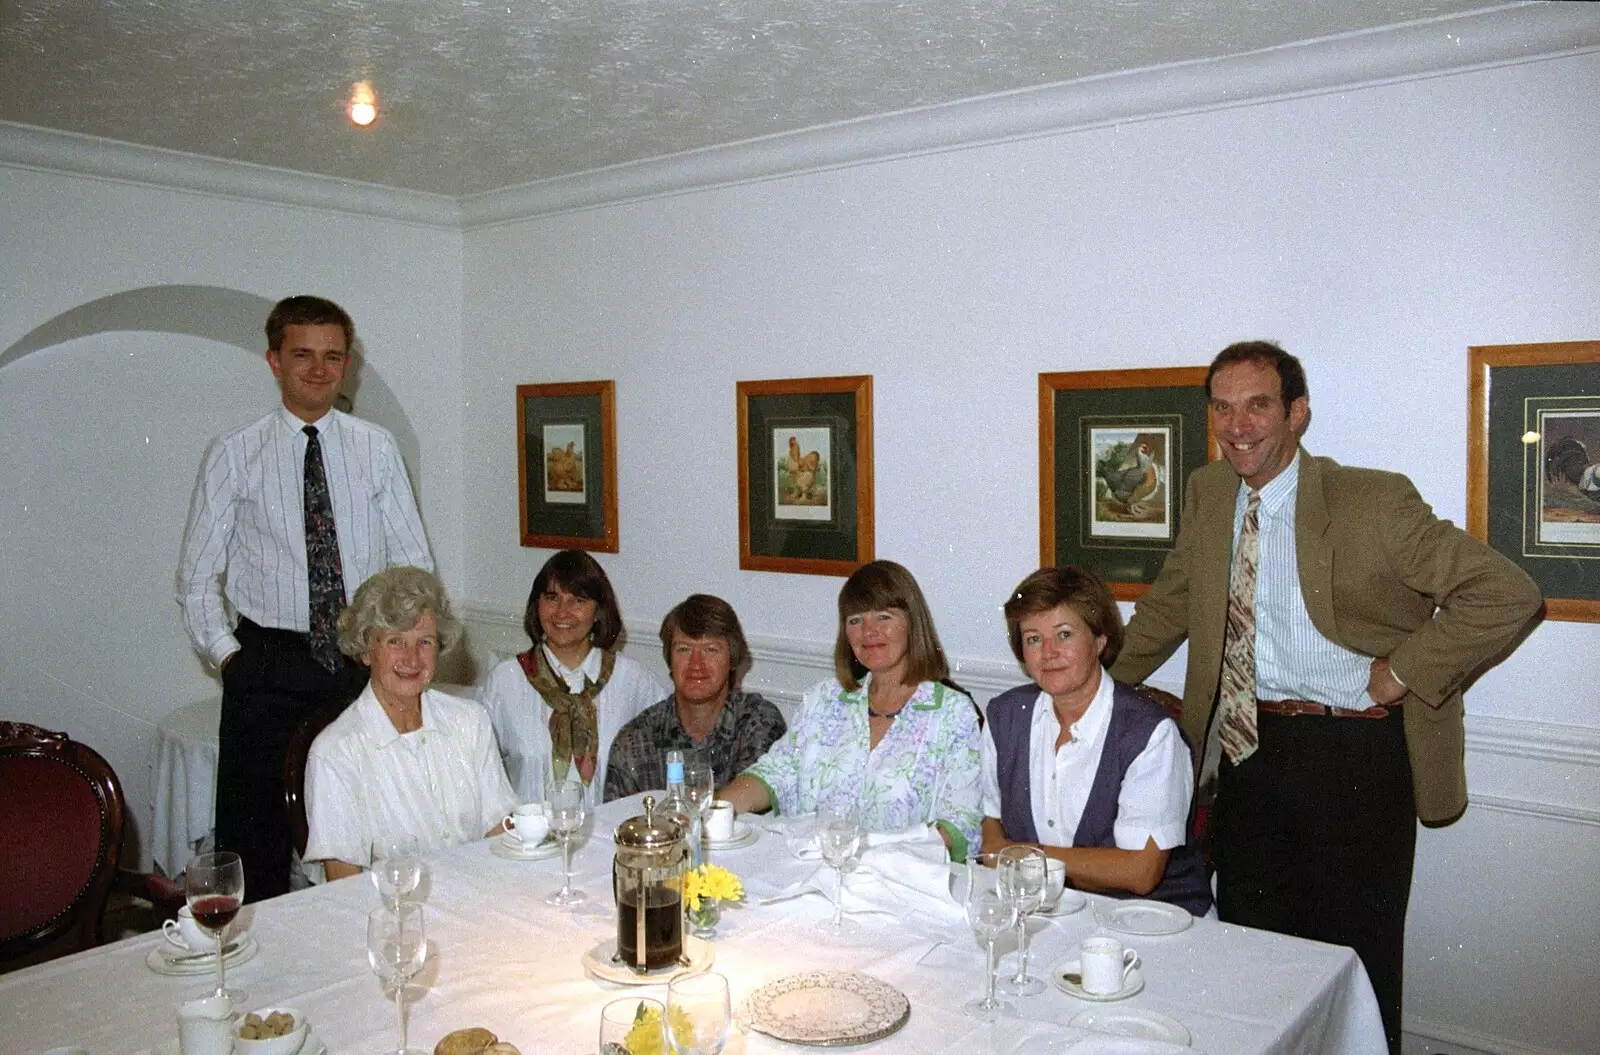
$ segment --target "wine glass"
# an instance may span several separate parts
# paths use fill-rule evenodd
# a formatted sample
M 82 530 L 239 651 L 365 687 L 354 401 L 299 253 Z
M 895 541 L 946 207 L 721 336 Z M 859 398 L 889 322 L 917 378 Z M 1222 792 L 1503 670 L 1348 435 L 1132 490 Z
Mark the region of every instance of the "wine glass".
M 731 1023 L 731 1006 L 727 978 L 716 971 L 676 976 L 669 982 L 667 1005 L 668 1038 L 673 1055 L 719 1055 L 726 1042 Z
M 821 853 L 825 862 L 834 869 L 838 877 L 838 887 L 833 918 L 821 924 L 824 930 L 837 934 L 846 932 L 853 928 L 843 919 L 843 882 L 844 868 L 860 851 L 862 839 L 859 812 L 854 803 L 825 806 L 819 809 L 816 825 Z
M 571 887 L 572 867 L 571 860 L 573 839 L 581 829 L 586 816 L 585 789 L 579 780 L 567 779 L 552 783 L 548 791 L 548 801 L 551 833 L 560 840 L 563 853 L 563 884 L 561 889 L 546 898 L 546 903 L 563 907 L 580 904 L 586 900 L 586 893 Z
M 690 761 L 685 764 L 684 775 L 684 790 L 691 803 L 696 806 L 699 834 L 703 839 L 706 815 L 715 796 L 715 781 L 714 770 L 709 763 L 701 761 Z M 700 840 L 696 839 L 694 844 L 698 845 Z
M 666 1011 L 661 1001 L 648 998 L 625 998 L 611 1001 L 602 1010 L 599 1037 L 599 1055 L 656 1055 L 666 1050 L 667 1044 L 665 1033 Z
M 407 1026 L 405 1000 L 406 984 L 422 969 L 427 953 L 422 904 L 401 902 L 395 909 L 384 906 L 369 912 L 367 928 L 367 947 L 369 963 L 383 984 L 394 987 L 398 1020 L 399 1046 L 393 1055 L 428 1055 L 407 1047 Z
M 200 854 L 191 859 L 185 869 L 185 887 L 187 903 L 197 924 L 214 935 L 216 944 L 217 984 L 212 996 L 229 996 L 235 1004 L 242 1003 L 247 995 L 243 990 L 226 990 L 223 945 L 224 933 L 241 908 L 244 894 L 244 877 L 241 859 L 237 853 L 229 851 Z
M 1017 911 L 1019 962 L 1016 974 L 1001 981 L 998 986 L 1001 992 L 1021 996 L 1036 995 L 1046 988 L 1044 981 L 1028 975 L 1029 941 L 1027 918 L 1041 906 L 1047 872 L 1047 858 L 1041 849 L 1015 843 L 999 852 L 997 865 L 1003 890 Z
M 401 834 L 374 840 L 370 849 L 370 874 L 377 891 L 385 904 L 394 909 L 417 889 L 421 879 L 422 865 L 418 840 L 414 835 Z
M 968 886 L 965 909 L 967 917 L 976 937 L 985 944 L 987 952 L 986 993 L 984 999 L 970 1001 L 963 1005 L 963 1011 L 971 1017 L 988 1022 L 1015 1014 L 1013 1006 L 995 998 L 996 970 L 996 940 L 1016 922 L 1016 908 L 1004 890 L 997 854 L 981 854 L 968 863 Z

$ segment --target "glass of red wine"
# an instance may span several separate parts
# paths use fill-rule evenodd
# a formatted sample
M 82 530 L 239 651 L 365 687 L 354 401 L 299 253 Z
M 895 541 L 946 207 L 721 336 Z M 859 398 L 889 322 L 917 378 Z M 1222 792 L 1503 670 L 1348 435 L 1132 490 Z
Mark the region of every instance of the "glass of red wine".
M 213 996 L 229 996 L 236 1005 L 245 999 L 245 992 L 225 989 L 223 942 L 225 932 L 241 909 L 244 891 L 244 879 L 241 859 L 236 852 L 224 851 L 195 855 L 185 869 L 186 900 L 197 924 L 214 935 L 216 940 L 217 984 Z

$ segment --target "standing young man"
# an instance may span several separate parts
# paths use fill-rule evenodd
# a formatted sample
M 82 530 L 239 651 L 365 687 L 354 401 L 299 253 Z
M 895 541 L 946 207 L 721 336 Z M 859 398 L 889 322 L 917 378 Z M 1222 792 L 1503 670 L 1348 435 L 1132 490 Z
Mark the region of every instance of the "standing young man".
M 1221 745 L 1211 842 L 1221 919 L 1355 948 L 1372 980 L 1392 1053 L 1400 1050 L 1404 927 L 1412 876 L 1417 821 L 1448 825 L 1466 809 L 1462 683 L 1514 641 L 1542 603 L 1537 586 L 1510 561 L 1435 515 L 1404 476 L 1312 457 L 1298 445 L 1310 415 L 1305 375 L 1297 359 L 1267 341 L 1228 346 L 1214 361 L 1206 381 L 1213 427 L 1224 457 L 1190 475 L 1176 547 L 1131 619 L 1111 677 L 1131 685 L 1143 680 L 1188 639 L 1188 664 L 1181 724 L 1193 745 L 1207 744 L 1209 730 Z
M 177 576 L 177 594 L 187 629 L 198 653 L 220 671 L 223 690 L 215 820 L 216 846 L 241 853 L 248 901 L 261 900 L 288 891 L 291 852 L 282 778 L 288 741 L 304 717 L 331 699 L 353 700 L 366 681 L 365 668 L 338 652 L 336 624 L 339 612 L 365 578 L 387 566 L 409 564 L 432 570 L 432 558 L 400 454 L 387 431 L 333 409 L 350 362 L 355 327 L 345 310 L 321 297 L 294 296 L 277 303 L 266 321 L 267 361 L 281 388 L 282 406 L 257 422 L 216 438 L 207 450 L 194 491 Z M 231 627 L 225 601 L 239 616 Z

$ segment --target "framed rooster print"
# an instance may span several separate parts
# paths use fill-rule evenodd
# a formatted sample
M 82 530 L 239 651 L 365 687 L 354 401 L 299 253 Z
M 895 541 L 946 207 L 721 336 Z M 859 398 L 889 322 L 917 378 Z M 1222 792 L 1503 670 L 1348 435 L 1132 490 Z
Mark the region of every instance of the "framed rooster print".
M 874 557 L 873 486 L 872 377 L 857 376 L 737 382 L 737 431 L 741 569 L 846 576 Z
M 1468 531 L 1519 565 L 1545 593 L 1547 619 L 1600 623 L 1600 341 L 1470 347 L 1468 483 Z
M 1136 600 L 1154 579 L 1176 541 L 1179 513 L 1188 474 L 1218 454 L 1209 427 L 1204 366 L 1154 369 L 1040 373 L 1039 384 L 1041 562 L 1044 566 L 1074 564 L 1095 570 L 1120 600 Z
M 517 408 L 520 532 L 522 546 L 618 552 L 614 402 L 614 381 L 604 381 L 518 385 Z

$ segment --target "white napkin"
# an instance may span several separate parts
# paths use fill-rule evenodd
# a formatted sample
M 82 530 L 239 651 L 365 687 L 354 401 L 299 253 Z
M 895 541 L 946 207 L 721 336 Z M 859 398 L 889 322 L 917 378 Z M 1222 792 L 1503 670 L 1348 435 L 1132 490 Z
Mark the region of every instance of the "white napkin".
M 912 911 L 949 921 L 961 920 L 963 910 L 951 895 L 948 852 L 939 834 L 930 826 L 917 826 L 900 832 L 867 834 L 867 845 L 854 869 L 845 874 L 843 908 L 848 913 L 884 913 L 900 917 Z M 826 865 L 762 902 L 768 904 L 813 892 L 821 893 L 832 900 L 838 888 L 837 873 Z M 820 859 L 814 836 L 807 842 L 792 840 L 791 849 L 803 860 Z

